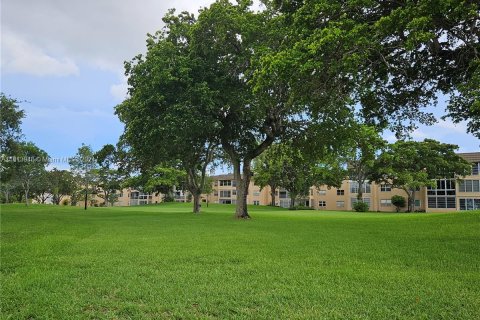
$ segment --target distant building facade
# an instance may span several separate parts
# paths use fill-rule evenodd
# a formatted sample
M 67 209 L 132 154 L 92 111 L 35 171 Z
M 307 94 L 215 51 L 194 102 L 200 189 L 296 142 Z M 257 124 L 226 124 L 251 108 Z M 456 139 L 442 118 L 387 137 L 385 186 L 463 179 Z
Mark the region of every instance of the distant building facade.
M 454 179 L 441 179 L 436 181 L 436 187 L 422 188 L 415 193 L 415 210 L 431 212 L 444 212 L 470 210 L 480 210 L 480 152 L 473 153 L 461 153 L 460 156 L 472 163 L 472 173 L 459 182 Z M 357 201 L 358 183 L 351 180 L 344 180 L 340 188 L 328 188 L 327 186 L 311 187 L 309 191 L 309 195 L 297 201 L 297 203 L 318 210 L 353 210 L 353 205 Z M 363 186 L 363 201 L 369 204 L 369 211 L 395 211 L 396 209 L 391 202 L 392 196 L 399 195 L 406 198 L 406 194 L 403 190 L 394 188 L 387 184 L 367 183 Z M 233 174 L 225 174 L 211 177 L 213 181 L 213 191 L 209 194 L 202 194 L 202 203 L 235 204 L 237 200 L 236 183 Z M 163 194 L 147 193 L 127 187 L 121 191 L 115 206 L 129 206 L 159 203 L 163 201 Z M 271 190 L 268 186 L 262 189 L 254 183 L 254 177 L 252 177 L 247 197 L 247 205 L 271 205 Z M 285 207 L 290 207 L 290 198 L 287 190 L 279 189 L 276 193 L 276 206 Z M 188 192 L 180 190 L 173 190 L 174 202 L 191 202 L 191 196 Z M 94 201 L 99 204 L 104 200 L 96 196 Z M 82 200 L 78 205 L 83 205 Z

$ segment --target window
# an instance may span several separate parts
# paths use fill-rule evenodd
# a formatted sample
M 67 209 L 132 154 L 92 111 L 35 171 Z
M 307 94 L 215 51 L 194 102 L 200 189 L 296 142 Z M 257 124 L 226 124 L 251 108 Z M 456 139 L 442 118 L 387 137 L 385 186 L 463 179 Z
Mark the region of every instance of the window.
M 381 184 L 380 187 L 380 191 L 383 192 L 390 192 L 392 189 L 391 185 L 385 184 Z
M 319 190 L 318 193 L 320 195 L 326 195 L 326 190 Z
M 340 208 L 345 206 L 345 201 L 336 201 L 336 207 L 339 207 Z
M 214 191 L 214 196 L 218 196 L 218 192 L 216 191 Z
M 420 207 L 421 205 L 421 200 L 417 199 L 415 201 L 415 207 Z
M 381 199 L 380 202 L 380 206 L 383 207 L 391 207 L 392 205 L 391 199 Z
M 344 195 L 345 191 L 343 190 L 337 190 L 337 195 Z
M 221 204 L 232 204 L 232 201 L 228 199 L 220 199 L 219 202 Z
M 326 207 L 326 201 L 319 201 L 319 207 Z
M 285 191 L 280 191 L 279 193 L 279 197 L 280 199 L 284 199 L 288 198 L 287 192 Z
M 358 182 L 354 181 L 351 181 L 350 186 L 350 192 L 353 193 L 358 193 L 359 189 L 359 185 Z M 371 187 L 370 183 L 366 182 L 362 185 L 363 193 L 370 193 L 371 191 Z
M 459 192 L 480 192 L 480 180 L 464 180 L 460 182 L 459 187 Z
M 260 196 L 260 192 L 256 191 L 254 191 L 253 194 L 253 196 Z
M 232 181 L 230 180 L 219 180 L 219 185 L 222 186 L 232 186 Z
M 232 190 L 232 196 L 236 196 L 237 195 L 237 191 L 235 190 L 236 189 Z
M 260 205 L 260 202 L 256 200 L 252 202 L 254 203 L 252 204 L 256 205 Z
M 230 198 L 231 196 L 231 191 L 229 190 L 221 190 L 220 193 L 220 197 L 225 198 Z
M 429 208 L 456 208 L 456 200 L 455 196 L 456 192 L 455 185 L 455 180 L 451 179 L 442 179 L 436 181 L 436 188 L 432 187 L 428 187 L 427 192 L 428 196 L 427 203 Z
M 480 210 L 480 198 L 475 199 L 469 198 L 461 199 L 463 198 L 459 199 L 460 210 Z
M 472 166 L 472 175 L 479 175 L 480 173 L 480 162 L 476 162 L 478 163 L 473 163 Z

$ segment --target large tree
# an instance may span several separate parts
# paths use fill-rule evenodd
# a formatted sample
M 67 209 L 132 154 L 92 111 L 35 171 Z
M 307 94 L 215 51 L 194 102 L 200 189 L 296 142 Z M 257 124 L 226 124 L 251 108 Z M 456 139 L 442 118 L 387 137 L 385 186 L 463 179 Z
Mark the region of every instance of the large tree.
M 196 21 L 193 15 L 182 13 L 175 17 L 173 9 L 163 19 L 166 25 L 164 30 L 148 37 L 147 44 L 147 53 L 145 57 L 140 55 L 126 64 L 126 74 L 129 78 L 129 98 L 115 109 L 120 119 L 126 125 L 122 140 L 127 146 L 129 153 L 135 164 L 132 169 L 144 174 L 166 163 L 179 163 L 186 174 L 186 187 L 193 196 L 193 213 L 200 213 L 200 197 L 206 182 L 206 173 L 214 158 L 218 142 L 216 134 L 219 129 L 215 119 L 214 100 L 214 88 L 208 87 L 206 69 L 199 57 L 192 54 L 192 29 Z
M 407 196 L 408 211 L 414 211 L 415 199 L 416 191 L 422 187 L 431 186 L 435 186 L 435 179 L 441 179 L 448 178 L 457 179 L 469 174 L 471 171 L 471 164 L 455 153 L 458 148 L 457 145 L 441 143 L 437 141 L 426 138 L 423 142 L 411 141 L 398 141 L 391 145 L 380 155 L 376 161 L 376 168 L 374 178 L 377 182 L 381 182 L 391 184 L 393 188 L 404 190 Z
M 278 52 L 272 52 L 262 68 L 276 71 L 271 78 L 282 78 L 281 74 L 287 74 L 292 80 L 292 94 L 298 97 L 307 96 L 317 99 L 322 97 L 323 88 L 337 87 L 339 92 L 347 93 L 360 107 L 358 111 L 365 121 L 383 127 L 389 127 L 401 135 L 414 128 L 417 122 L 431 124 L 434 120 L 433 115 L 421 111 L 426 107 L 436 103 L 439 94 L 446 94 L 449 99 L 447 115 L 455 121 L 468 120 L 468 131 L 480 137 L 480 109 L 479 105 L 480 71 L 480 5 L 478 1 L 468 0 L 368 1 L 337 1 L 323 0 L 315 1 L 265 0 L 266 5 L 277 14 L 278 19 L 288 25 L 289 32 L 285 34 L 285 41 L 290 44 Z
M 24 111 L 20 109 L 19 105 L 19 101 L 13 98 L 7 96 L 3 93 L 0 93 L 0 154 L 8 156 L 7 152 L 11 152 L 12 144 L 18 143 L 21 137 L 21 130 L 20 126 L 22 121 L 25 115 Z

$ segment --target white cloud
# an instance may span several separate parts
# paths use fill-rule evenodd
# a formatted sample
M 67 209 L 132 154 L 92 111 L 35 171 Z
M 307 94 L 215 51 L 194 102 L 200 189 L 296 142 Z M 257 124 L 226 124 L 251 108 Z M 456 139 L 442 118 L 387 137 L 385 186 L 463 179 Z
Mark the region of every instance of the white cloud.
M 123 76 L 121 82 L 117 84 L 111 85 L 110 90 L 110 94 L 119 102 L 121 102 L 127 98 L 128 94 L 128 89 L 127 78 Z
M 451 120 L 441 120 L 434 126 L 444 129 L 446 129 L 445 133 L 448 134 L 454 132 L 458 133 L 462 133 L 462 134 L 467 132 L 467 126 L 465 122 L 463 122 L 456 124 L 451 121 Z
M 162 18 L 169 8 L 178 8 L 177 12 L 185 10 L 196 13 L 200 7 L 208 5 L 214 0 L 144 0 L 139 2 L 135 0 L 94 0 L 72 1 L 45 0 L 39 1 L 16 0 L 2 0 L 2 27 L 13 31 L 28 43 L 44 52 L 52 53 L 56 57 L 68 56 L 79 63 L 93 65 L 103 70 L 107 69 L 115 72 L 123 72 L 123 62 L 132 58 L 136 55 L 145 51 L 146 33 L 154 33 L 163 27 Z M 59 61 L 69 66 L 68 61 Z
M 73 60 L 68 58 L 56 58 L 46 53 L 41 49 L 10 32 L 4 31 L 2 35 L 2 59 L 1 63 L 3 72 L 10 73 L 18 73 L 29 74 L 37 76 L 60 76 L 79 75 L 79 69 Z

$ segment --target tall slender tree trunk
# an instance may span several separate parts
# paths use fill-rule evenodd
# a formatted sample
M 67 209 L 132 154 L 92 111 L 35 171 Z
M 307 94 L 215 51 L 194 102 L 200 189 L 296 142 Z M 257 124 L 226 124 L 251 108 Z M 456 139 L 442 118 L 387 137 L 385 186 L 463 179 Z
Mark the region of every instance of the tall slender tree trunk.
M 243 163 L 243 167 L 241 169 L 241 161 L 239 160 L 233 161 L 234 169 L 234 177 L 236 181 L 237 199 L 236 206 L 235 217 L 239 219 L 249 219 L 250 217 L 248 213 L 247 204 L 248 189 L 251 177 L 251 160 L 245 159 Z
M 297 195 L 295 194 L 290 192 L 290 208 L 292 211 L 295 207 L 295 202 Z
M 26 189 L 25 192 L 25 203 L 27 207 L 28 205 L 28 189 Z
M 271 186 L 271 204 L 269 205 L 274 206 L 275 206 L 276 202 L 276 186 L 272 186 L 271 184 L 270 188 Z
M 192 193 L 193 199 L 193 213 L 199 214 L 200 213 L 201 205 L 201 193 L 197 192 L 193 194 Z
M 364 182 L 362 181 L 357 181 L 358 185 L 357 200 L 359 201 L 363 201 L 363 186 Z

